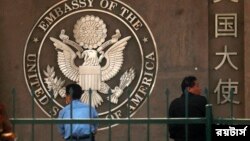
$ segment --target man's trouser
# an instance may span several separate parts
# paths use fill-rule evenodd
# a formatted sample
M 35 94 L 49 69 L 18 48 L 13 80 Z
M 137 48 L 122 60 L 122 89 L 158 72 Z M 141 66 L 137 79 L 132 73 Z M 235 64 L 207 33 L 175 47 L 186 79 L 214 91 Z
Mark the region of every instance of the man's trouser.
M 95 138 L 93 134 L 89 135 L 81 136 L 77 137 L 73 136 L 67 138 L 66 141 L 95 141 Z

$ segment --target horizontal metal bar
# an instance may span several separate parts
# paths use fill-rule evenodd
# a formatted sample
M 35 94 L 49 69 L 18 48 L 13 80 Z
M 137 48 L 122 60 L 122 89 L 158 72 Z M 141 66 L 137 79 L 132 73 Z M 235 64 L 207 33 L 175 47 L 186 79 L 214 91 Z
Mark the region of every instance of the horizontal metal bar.
M 133 118 L 127 119 L 129 118 L 111 119 L 105 119 L 101 118 L 91 119 L 65 119 L 47 118 L 12 118 L 10 119 L 13 124 L 64 124 L 69 123 L 67 124 L 82 123 L 93 123 L 112 124 L 129 124 L 127 123 L 134 124 L 149 124 L 147 123 L 154 124 L 186 124 L 184 123 L 193 124 L 205 124 L 206 122 L 206 118 Z M 233 125 L 231 124 L 242 125 L 250 125 L 250 119 L 240 118 L 215 118 L 217 119 L 213 119 L 212 123 L 215 124 L 226 124 Z
M 134 124 L 146 124 L 150 123 L 151 124 L 182 124 L 186 123 L 193 124 L 204 124 L 206 120 L 204 119 L 206 118 L 133 118 L 127 119 L 129 118 L 111 119 L 104 119 L 100 118 L 92 119 L 60 119 L 42 118 L 16 118 L 14 119 L 10 119 L 13 124 L 64 124 L 69 123 L 67 124 L 80 123 L 89 123 L 116 124 L 129 124 L 127 123 Z
M 236 125 L 250 125 L 250 119 L 248 118 L 215 118 L 217 119 L 213 119 L 213 123 L 220 124 Z

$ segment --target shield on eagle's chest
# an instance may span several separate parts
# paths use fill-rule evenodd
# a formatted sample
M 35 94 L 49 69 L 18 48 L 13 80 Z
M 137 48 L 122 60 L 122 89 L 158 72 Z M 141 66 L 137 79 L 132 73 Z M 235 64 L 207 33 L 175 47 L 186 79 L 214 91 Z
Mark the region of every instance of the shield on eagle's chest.
M 79 69 L 79 83 L 81 86 L 83 90 L 90 90 L 88 89 L 95 90 L 100 90 L 101 78 L 101 67 L 99 66 L 80 66 Z

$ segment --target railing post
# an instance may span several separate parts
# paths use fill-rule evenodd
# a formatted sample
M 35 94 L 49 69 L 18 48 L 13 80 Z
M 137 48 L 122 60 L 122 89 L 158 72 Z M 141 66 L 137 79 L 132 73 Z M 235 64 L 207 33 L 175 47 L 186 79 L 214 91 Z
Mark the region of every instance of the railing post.
M 207 104 L 206 107 L 206 141 L 211 141 L 211 137 L 212 131 L 211 133 L 212 129 L 211 130 L 212 127 L 212 117 L 213 119 L 212 114 L 212 104 Z
M 70 118 L 72 121 L 73 117 L 73 106 L 72 105 L 73 101 L 72 97 L 74 90 L 73 92 L 73 88 L 70 88 L 69 91 L 71 100 L 70 101 Z M 71 122 L 70 124 L 70 134 L 72 135 L 73 130 L 73 126 Z M 70 137 L 70 141 L 74 140 L 73 139 L 71 135 Z
M 205 93 L 205 97 L 206 97 L 208 103 L 210 103 L 210 99 L 209 92 L 208 88 L 205 88 L 204 93 Z
M 51 95 L 50 106 L 51 111 L 50 116 L 51 116 L 51 120 L 53 120 L 54 116 L 53 118 L 53 111 L 52 113 L 53 109 L 52 111 L 53 107 L 54 95 L 54 91 L 53 91 L 49 94 Z M 50 136 L 51 140 L 52 141 L 53 141 L 53 137 L 54 135 L 53 128 L 54 126 L 51 122 L 51 130 L 50 128 L 51 132 L 51 138 Z
M 131 122 L 130 119 L 131 121 L 130 112 L 130 108 L 131 102 L 130 104 L 131 100 L 130 102 L 131 98 L 130 100 L 130 94 L 131 92 L 129 88 L 127 90 L 127 94 L 128 106 L 127 110 L 128 118 L 128 141 L 132 140 L 131 139 L 130 135 L 131 137 Z
M 150 141 L 150 125 L 149 121 L 150 117 L 150 103 L 149 92 L 147 92 L 147 120 L 148 118 L 147 127 L 147 141 Z
M 89 119 L 92 120 L 92 94 L 94 93 L 92 89 L 90 87 L 89 92 Z M 90 138 L 92 141 L 92 135 L 91 135 L 92 131 L 92 124 L 89 124 L 89 130 L 90 136 L 91 134 Z
M 109 128 L 109 141 L 113 140 L 112 139 L 112 136 L 111 123 L 109 122 L 108 126 L 109 126 L 108 130 Z M 111 103 L 110 101 L 108 105 L 109 115 L 109 121 L 110 121 L 112 120 L 111 115 Z M 111 98 L 112 92 L 110 88 L 108 91 L 108 98 L 111 102 Z
M 168 118 L 169 117 L 168 114 L 169 106 L 168 108 L 169 102 L 169 92 L 168 87 L 165 92 L 166 96 L 166 117 Z M 170 140 L 169 139 L 169 133 L 168 128 L 168 124 L 166 124 L 166 141 Z
M 35 93 L 33 89 L 31 90 L 32 96 L 32 120 L 33 120 L 32 124 L 32 128 L 31 141 L 34 141 L 35 140 L 34 137 L 35 139 L 34 134 L 35 129 L 34 126 L 34 122 L 35 118 L 34 120 L 35 116 L 35 111 L 34 107 L 35 97 Z
M 189 114 L 188 116 L 189 111 L 188 113 L 189 106 L 188 108 L 189 105 L 189 101 L 188 103 L 189 99 L 188 101 L 189 97 L 189 93 L 187 89 L 187 87 L 184 92 L 185 98 L 185 118 L 188 118 Z M 185 122 L 185 141 L 188 141 L 188 124 L 189 123 Z
M 12 108 L 13 112 L 12 114 L 13 118 L 14 120 L 16 116 L 15 113 L 16 113 L 15 108 L 15 106 L 16 102 L 15 104 L 16 96 L 16 91 L 14 87 L 12 90 L 12 104 L 13 108 L 12 106 L 13 110 Z M 13 132 L 15 132 L 15 124 L 13 124 Z

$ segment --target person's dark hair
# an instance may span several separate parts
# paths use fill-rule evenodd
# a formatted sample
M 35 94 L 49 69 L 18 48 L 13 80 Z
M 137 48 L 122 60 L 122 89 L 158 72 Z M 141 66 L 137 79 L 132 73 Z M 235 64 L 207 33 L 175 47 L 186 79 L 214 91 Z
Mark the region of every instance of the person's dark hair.
M 72 98 L 73 100 L 76 99 L 80 99 L 83 92 L 81 86 L 77 84 L 70 84 L 66 86 L 66 95 L 68 95 L 72 94 Z
M 181 86 L 183 94 L 185 93 L 185 89 L 188 87 L 193 87 L 195 85 L 195 81 L 198 79 L 194 76 L 186 76 L 183 80 L 181 84 Z

